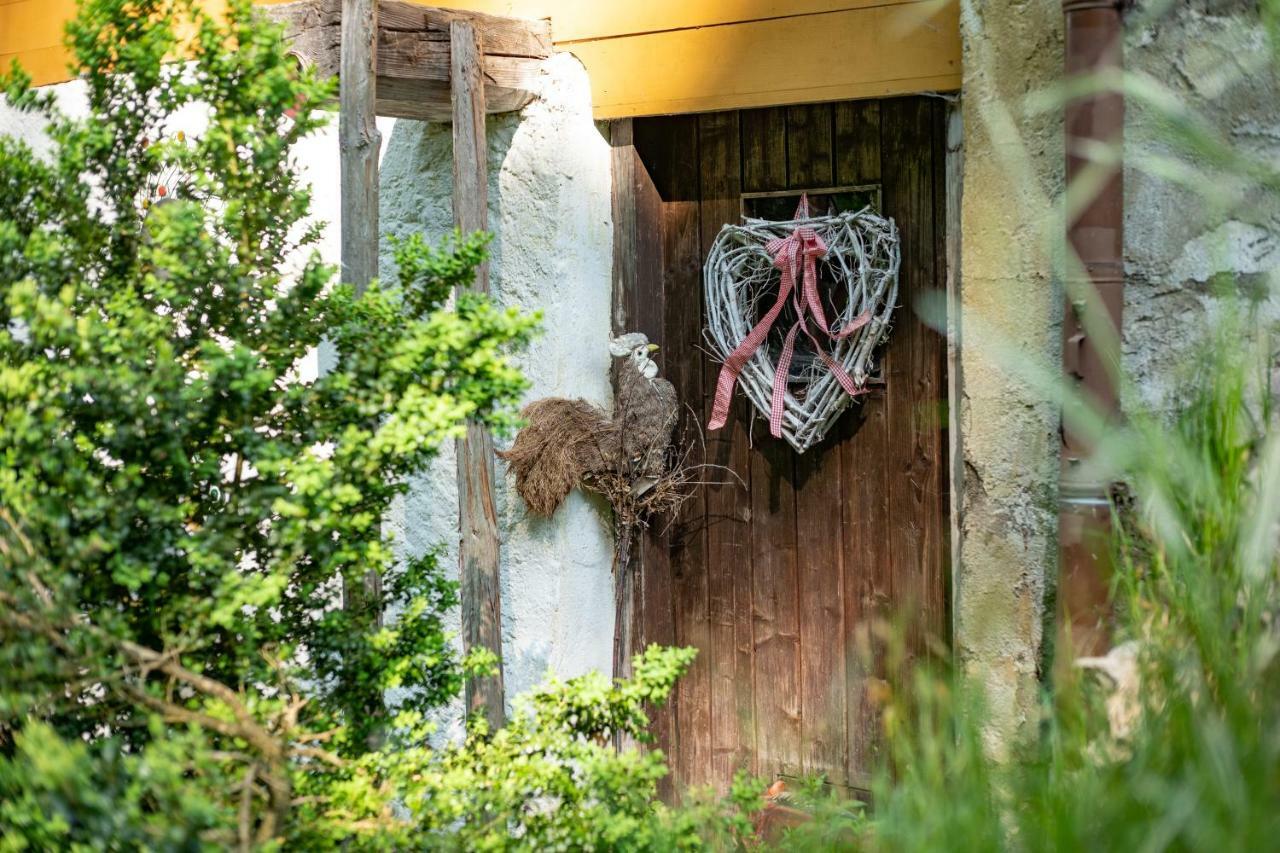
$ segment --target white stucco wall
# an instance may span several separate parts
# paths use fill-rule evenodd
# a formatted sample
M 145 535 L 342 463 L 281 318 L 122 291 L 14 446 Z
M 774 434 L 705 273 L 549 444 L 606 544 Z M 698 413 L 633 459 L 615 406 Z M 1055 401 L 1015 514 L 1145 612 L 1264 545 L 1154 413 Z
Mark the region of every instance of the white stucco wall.
M 543 312 L 544 331 L 520 362 L 532 384 L 527 400 L 548 396 L 583 397 L 607 405 L 610 399 L 607 347 L 612 269 L 609 145 L 592 120 L 588 79 L 579 61 L 563 53 L 545 62 L 539 96 L 520 113 L 490 117 L 487 124 L 492 285 L 502 303 Z M 596 667 L 607 672 L 611 659 L 613 601 L 611 574 L 612 543 L 607 505 L 574 491 L 550 521 L 529 516 L 498 461 L 496 495 L 501 537 L 503 656 L 508 700 L 537 683 L 550 670 L 567 677 Z M 452 229 L 452 129 L 447 125 L 401 120 L 390 130 L 381 169 L 380 224 L 384 237 L 380 263 L 383 276 L 394 272 L 388 236 L 418 232 L 435 239 Z M 414 482 L 411 494 L 397 506 L 387 524 L 410 554 L 443 545 L 442 561 L 456 577 L 458 531 L 455 456 L 447 447 L 431 470 Z

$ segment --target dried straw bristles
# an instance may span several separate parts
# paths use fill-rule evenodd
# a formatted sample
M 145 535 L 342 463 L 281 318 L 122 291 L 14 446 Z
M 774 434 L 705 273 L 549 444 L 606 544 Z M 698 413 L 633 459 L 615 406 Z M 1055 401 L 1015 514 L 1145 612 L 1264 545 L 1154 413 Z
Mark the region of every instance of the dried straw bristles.
M 644 487 L 639 489 L 637 478 L 629 473 L 613 470 L 587 475 L 584 486 L 604 497 L 613 510 L 615 531 L 647 527 L 651 519 L 662 516 L 674 517 L 684 502 L 692 496 L 694 487 L 698 484 L 695 478 L 695 468 L 688 465 L 687 460 L 692 447 L 686 444 L 679 458 L 675 458 L 675 446 L 668 448 L 665 465 L 657 476 L 645 479 Z
M 527 422 L 510 450 L 496 454 L 507 463 L 516 480 L 516 489 L 532 512 L 549 517 L 573 488 L 590 475 L 608 471 L 618 466 L 617 451 L 619 445 L 617 430 L 604 410 L 582 399 L 547 398 L 532 402 L 521 411 L 522 416 Z
M 515 478 L 517 491 L 532 513 L 550 517 L 573 488 L 582 486 L 605 497 L 613 510 L 616 530 L 646 526 L 652 517 L 675 514 L 697 485 L 696 467 L 687 464 L 694 445 L 688 441 L 673 442 L 661 448 L 650 448 L 636 460 L 622 458 L 616 426 L 602 409 L 582 399 L 546 398 L 532 402 L 521 412 L 527 422 L 510 450 L 497 452 Z
M 873 368 L 874 349 L 886 337 L 897 297 L 900 256 L 898 231 L 893 221 L 867 209 L 783 222 L 746 218 L 741 225 L 724 225 L 709 252 L 704 271 L 707 324 L 704 334 L 712 352 L 721 362 L 727 359 L 776 298 L 780 273 L 764 245 L 776 238 L 785 238 L 801 225 L 813 228 L 827 246 L 827 254 L 817 263 L 821 281 L 834 284 L 836 292 L 822 294 L 824 307 L 832 333 L 838 332 L 864 312 L 871 312 L 870 323 L 840 342 L 830 342 L 828 351 L 859 387 L 864 385 Z M 783 417 L 783 437 L 800 453 L 821 440 L 851 399 L 819 358 L 798 348 L 790 373 Z M 739 376 L 738 384 L 757 409 L 767 417 L 770 411 L 777 353 L 767 340 L 753 355 Z M 784 331 L 796 320 L 792 308 L 786 308 L 773 328 Z M 816 332 L 820 342 L 827 344 L 820 331 Z

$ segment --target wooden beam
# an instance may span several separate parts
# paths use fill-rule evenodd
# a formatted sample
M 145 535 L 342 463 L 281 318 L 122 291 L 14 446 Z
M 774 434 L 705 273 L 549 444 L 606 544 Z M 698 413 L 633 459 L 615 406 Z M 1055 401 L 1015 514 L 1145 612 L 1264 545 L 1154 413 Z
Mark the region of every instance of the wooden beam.
M 344 0 L 341 33 L 341 57 L 339 129 L 341 230 L 341 281 L 354 285 L 357 293 L 362 293 L 377 275 L 378 225 L 378 159 L 381 142 L 374 111 L 374 83 L 376 76 L 376 55 L 377 9 L 375 0 Z M 376 571 L 369 571 L 360 583 L 344 583 L 344 606 L 357 614 L 365 613 L 370 604 L 381 600 L 381 579 Z M 360 618 L 359 630 L 370 631 L 381 625 L 381 613 L 376 608 L 368 619 Z M 372 733 L 370 747 L 376 746 L 381 740 L 381 731 Z M 380 703 L 370 713 L 386 715 Z
M 629 302 L 636 298 L 636 221 L 634 185 L 637 156 L 634 145 L 633 122 L 628 118 L 610 122 L 611 168 L 611 203 L 614 226 L 611 331 L 614 337 L 628 332 L 627 324 L 634 311 Z M 613 678 L 628 678 L 632 675 L 631 660 L 638 643 L 638 604 L 640 588 L 639 536 L 631 542 L 619 544 L 625 551 L 615 548 L 612 576 L 614 580 L 616 603 L 612 673 Z M 610 374 L 615 400 L 619 389 L 619 362 L 615 360 Z M 614 739 L 619 747 L 633 745 L 630 740 L 624 741 L 619 737 Z
M 532 99 L 541 60 L 549 57 L 552 49 L 549 23 L 422 6 L 398 0 L 380 0 L 377 46 L 377 114 L 423 120 L 449 121 L 452 117 L 450 78 L 450 25 L 457 20 L 471 23 L 482 48 L 484 101 L 488 113 L 518 110 Z M 337 35 L 341 22 L 341 0 L 306 0 L 262 9 L 264 14 L 285 24 L 292 52 L 307 64 L 314 65 L 323 77 L 338 73 Z
M 342 7 L 340 49 L 341 58 L 339 124 L 341 215 L 341 280 L 352 284 L 361 293 L 377 275 L 379 230 L 378 225 L 378 161 L 381 139 L 376 125 L 375 96 L 378 6 L 375 0 L 343 0 Z
M 501 610 L 498 528 L 493 494 L 494 458 L 491 434 L 475 421 L 468 423 L 465 437 L 459 440 L 457 449 L 460 522 L 460 566 L 464 651 L 480 646 L 488 649 L 499 659 L 496 675 L 467 681 L 466 692 L 467 713 L 482 711 L 492 730 L 502 725 L 506 715 L 502 669 Z M 450 25 L 453 157 L 453 205 L 455 225 L 464 234 L 487 229 L 487 155 L 485 117 L 484 53 L 476 26 L 471 20 L 455 19 Z M 488 262 L 479 265 L 471 289 L 484 294 L 490 293 Z

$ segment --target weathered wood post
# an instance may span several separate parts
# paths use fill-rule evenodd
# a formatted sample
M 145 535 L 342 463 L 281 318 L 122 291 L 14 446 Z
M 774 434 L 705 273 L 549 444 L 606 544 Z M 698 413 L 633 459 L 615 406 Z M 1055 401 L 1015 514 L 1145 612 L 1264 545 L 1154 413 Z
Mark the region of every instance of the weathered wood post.
M 378 160 L 381 139 L 376 124 L 377 0 L 343 0 L 341 22 L 339 92 L 340 203 L 341 207 L 341 281 L 354 285 L 357 293 L 362 293 L 378 273 Z M 343 582 L 343 607 L 357 614 L 363 614 L 371 605 L 380 608 L 381 580 L 377 572 L 370 569 L 360 583 Z M 357 616 L 359 630 L 374 630 L 381 624 L 381 610 L 376 609 L 366 617 Z M 364 711 L 379 718 L 385 716 L 385 706 L 379 696 Z M 381 732 L 372 734 L 370 746 L 376 746 L 381 737 Z
M 376 124 L 376 102 L 378 9 L 376 0 L 342 0 L 339 90 L 339 122 L 341 217 L 341 280 L 352 284 L 361 293 L 378 274 L 378 160 L 381 139 Z
M 466 434 L 457 444 L 457 473 L 460 519 L 460 565 L 463 639 L 466 652 L 477 646 L 488 648 L 499 659 L 496 675 L 469 680 L 466 685 L 465 697 L 468 714 L 481 709 L 493 730 L 504 724 L 505 708 L 502 665 L 499 539 L 493 492 L 494 460 L 491 434 L 481 424 L 469 422 Z M 453 208 L 456 227 L 464 234 L 487 229 L 487 151 L 485 129 L 486 110 L 483 71 L 483 52 L 471 21 L 455 20 L 450 25 L 450 75 L 453 127 Z M 477 268 L 472 290 L 486 294 L 490 292 L 489 270 L 487 261 Z
M 341 281 L 352 284 L 361 294 L 378 274 L 378 160 L 380 140 L 375 113 L 377 0 L 342 0 L 339 94 L 340 104 L 339 121 L 341 230 Z M 378 597 L 382 583 L 375 571 L 365 577 L 364 590 L 346 589 L 347 607 L 359 608 L 366 597 Z

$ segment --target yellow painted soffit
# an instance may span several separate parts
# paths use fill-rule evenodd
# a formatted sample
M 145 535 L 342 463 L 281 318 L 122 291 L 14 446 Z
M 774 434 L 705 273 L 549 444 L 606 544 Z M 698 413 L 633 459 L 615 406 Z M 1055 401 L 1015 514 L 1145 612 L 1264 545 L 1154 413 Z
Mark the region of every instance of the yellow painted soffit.
M 437 5 L 521 17 L 550 18 L 556 48 L 576 54 L 588 69 L 597 118 L 737 108 L 958 89 L 960 85 L 960 43 L 957 0 L 646 0 L 454 0 Z M 68 80 L 61 30 L 75 9 L 75 0 L 0 0 L 0 67 L 17 59 L 40 85 Z M 260 0 L 265 6 L 284 0 Z

